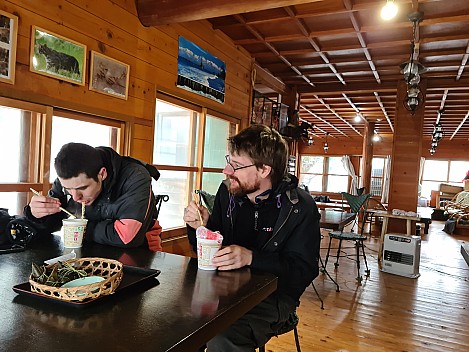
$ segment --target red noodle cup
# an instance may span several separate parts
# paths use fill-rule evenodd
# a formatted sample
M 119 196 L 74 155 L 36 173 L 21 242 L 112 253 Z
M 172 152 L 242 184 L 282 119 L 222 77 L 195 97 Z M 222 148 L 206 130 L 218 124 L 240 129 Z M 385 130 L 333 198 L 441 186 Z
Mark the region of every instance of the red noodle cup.
M 213 265 L 212 260 L 217 251 L 221 248 L 223 237 L 218 231 L 216 233 L 202 226 L 196 229 L 197 246 L 198 264 L 198 268 L 204 270 L 216 270 L 217 267 Z

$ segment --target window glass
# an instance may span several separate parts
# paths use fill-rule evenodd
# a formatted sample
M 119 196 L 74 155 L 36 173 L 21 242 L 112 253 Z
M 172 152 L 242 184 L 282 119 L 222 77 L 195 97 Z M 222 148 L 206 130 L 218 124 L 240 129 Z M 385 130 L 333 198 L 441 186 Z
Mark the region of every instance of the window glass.
M 163 202 L 160 211 L 158 219 L 161 226 L 165 229 L 185 226 L 183 219 L 184 208 L 185 208 L 193 198 L 189 199 L 189 195 L 192 195 L 194 182 L 194 173 L 184 171 L 160 170 L 160 177 L 158 181 L 153 181 L 152 186 L 155 194 L 165 194 L 169 196 L 168 202 Z
M 154 137 L 153 164 L 184 166 L 194 166 L 196 162 L 197 139 L 198 123 L 199 114 L 197 112 L 167 103 L 157 99 L 156 105 L 155 128 Z
M 313 173 L 322 174 L 323 172 L 324 157 L 320 156 L 301 156 L 301 167 L 300 172 L 303 173 Z
M 221 183 L 225 178 L 225 175 L 222 173 L 214 173 L 204 172 L 203 175 L 202 189 L 211 194 L 216 194 Z
M 52 183 L 57 176 L 54 166 L 54 160 L 59 151 L 64 144 L 72 142 L 88 144 L 94 147 L 101 146 L 112 146 L 112 137 L 113 131 L 119 130 L 118 128 L 96 123 L 87 122 L 58 116 L 53 116 L 52 125 L 51 153 L 50 170 L 50 175 L 49 179 Z
M 13 108 L 0 106 L 0 147 L 2 151 L 0 155 L 0 183 L 35 182 L 34 175 L 38 168 L 34 164 L 35 158 L 31 150 L 31 141 L 32 127 L 38 120 L 36 112 Z M 27 193 L 7 192 L 0 192 L 0 207 L 5 208 L 9 210 L 10 215 L 14 215 L 22 213 L 22 209 L 27 203 Z M 29 167 L 32 166 L 32 171 Z
M 341 157 L 329 157 L 328 168 L 328 172 L 329 174 L 342 175 L 349 175 L 343 165 Z
M 465 161 L 451 161 L 450 163 L 449 180 L 450 182 L 454 182 L 458 183 L 462 181 L 466 174 L 469 170 L 469 162 Z
M 448 175 L 448 161 L 438 160 L 425 160 L 423 178 L 425 180 L 432 180 L 436 181 L 439 180 L 443 181 L 447 181 Z
M 439 190 L 439 188 L 440 182 L 429 181 L 425 181 L 425 179 L 422 183 L 421 191 L 420 195 L 423 197 L 430 199 L 431 197 L 431 191 L 434 190 Z
M 326 191 L 329 192 L 339 192 L 346 191 L 348 186 L 348 176 L 327 175 L 327 187 Z
M 22 110 L 4 107 L 0 107 L 0 146 L 2 150 L 0 154 L 0 175 L 0 182 L 5 183 L 10 183 L 21 182 L 20 176 L 21 156 L 22 124 L 21 122 Z
M 204 150 L 204 159 L 203 163 L 204 167 L 220 168 L 224 168 L 225 164 L 225 155 L 228 154 L 227 149 L 227 142 L 230 132 L 230 122 L 208 115 L 207 115 L 205 131 Z
M 373 158 L 372 161 L 372 165 L 371 176 L 374 177 L 383 177 L 383 173 L 385 160 L 384 158 Z
M 300 184 L 303 184 L 308 187 L 309 191 L 313 191 L 320 192 L 322 191 L 322 183 L 323 177 L 322 175 L 312 174 L 301 174 L 299 180 Z

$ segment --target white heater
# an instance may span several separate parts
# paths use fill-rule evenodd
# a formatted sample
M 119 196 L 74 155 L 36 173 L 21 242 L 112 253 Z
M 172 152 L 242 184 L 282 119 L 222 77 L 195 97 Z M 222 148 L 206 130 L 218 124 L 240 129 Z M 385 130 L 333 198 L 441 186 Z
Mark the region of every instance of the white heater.
M 420 236 L 406 236 L 395 234 L 386 234 L 385 236 L 383 252 L 383 260 L 382 271 L 385 272 L 411 278 L 416 278 L 420 276 L 419 269 L 421 246 L 421 241 Z

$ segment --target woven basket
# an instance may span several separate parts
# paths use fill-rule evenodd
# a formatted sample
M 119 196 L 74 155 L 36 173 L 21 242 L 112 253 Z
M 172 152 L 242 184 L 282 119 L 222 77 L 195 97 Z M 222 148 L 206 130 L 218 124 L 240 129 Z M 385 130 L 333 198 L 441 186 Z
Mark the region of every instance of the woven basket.
M 100 276 L 106 279 L 97 283 L 86 285 L 67 288 L 61 287 L 55 287 L 38 283 L 30 276 L 29 281 L 32 291 L 53 298 L 66 301 L 83 301 L 89 299 L 94 299 L 100 296 L 112 294 L 117 288 L 122 281 L 123 271 L 123 264 L 118 261 L 104 258 L 81 258 L 66 261 L 67 263 L 74 264 L 75 268 L 83 270 L 87 273 L 87 276 Z

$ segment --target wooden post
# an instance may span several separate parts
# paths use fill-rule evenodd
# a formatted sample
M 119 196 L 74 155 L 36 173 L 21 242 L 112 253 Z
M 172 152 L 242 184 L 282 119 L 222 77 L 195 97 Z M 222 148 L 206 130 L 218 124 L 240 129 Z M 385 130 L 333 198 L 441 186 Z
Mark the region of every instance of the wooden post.
M 399 81 L 398 86 L 395 120 L 395 128 L 393 142 L 391 164 L 391 177 L 388 210 L 399 209 L 407 211 L 416 211 L 418 200 L 418 189 L 420 166 L 420 160 L 422 153 L 423 125 L 425 107 L 423 102 L 413 115 L 405 108 L 403 103 L 406 97 L 407 91 L 407 87 L 405 81 Z M 390 219 L 389 227 L 390 231 L 405 233 L 405 222 L 394 219 Z M 426 80 L 423 78 L 419 85 L 424 97 L 426 90 Z
M 375 122 L 367 122 L 365 125 L 364 137 L 363 139 L 362 154 L 363 158 L 362 161 L 362 165 L 361 176 L 362 174 L 361 183 L 361 187 L 365 187 L 365 191 L 368 193 L 371 192 L 371 175 L 373 152 L 373 138 L 375 126 Z

